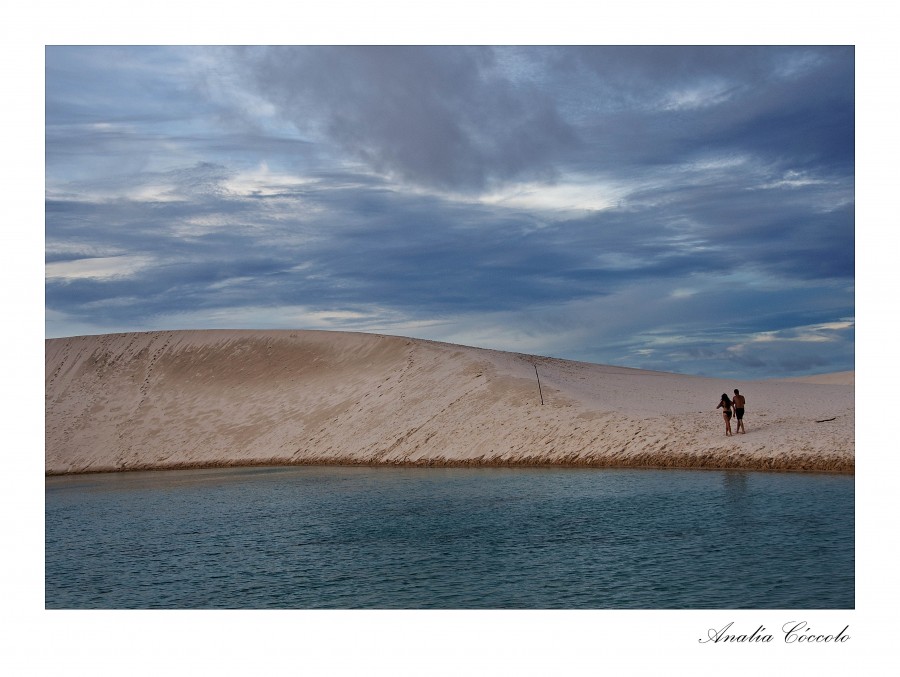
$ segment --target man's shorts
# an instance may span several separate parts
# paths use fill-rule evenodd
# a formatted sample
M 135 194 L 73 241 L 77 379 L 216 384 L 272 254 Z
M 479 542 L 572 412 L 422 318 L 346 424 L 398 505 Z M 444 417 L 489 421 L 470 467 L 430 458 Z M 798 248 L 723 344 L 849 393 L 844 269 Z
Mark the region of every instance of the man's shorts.
M 744 412 L 744 408 L 735 408 L 736 417 L 738 420 L 742 420 Z

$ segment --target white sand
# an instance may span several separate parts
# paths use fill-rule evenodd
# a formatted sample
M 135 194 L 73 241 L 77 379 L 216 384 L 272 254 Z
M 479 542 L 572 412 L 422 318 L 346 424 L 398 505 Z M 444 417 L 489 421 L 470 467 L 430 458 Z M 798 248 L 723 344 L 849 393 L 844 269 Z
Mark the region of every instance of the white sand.
M 790 381 L 739 381 L 712 379 L 522 355 L 405 338 L 338 332 L 296 331 L 173 331 L 50 339 L 46 341 L 46 472 L 50 474 L 137 469 L 269 464 L 574 465 L 780 469 L 854 472 L 854 372 Z M 746 435 L 725 436 L 718 400 L 737 386 L 746 397 Z M 540 375 L 544 404 L 540 400 L 534 365 Z

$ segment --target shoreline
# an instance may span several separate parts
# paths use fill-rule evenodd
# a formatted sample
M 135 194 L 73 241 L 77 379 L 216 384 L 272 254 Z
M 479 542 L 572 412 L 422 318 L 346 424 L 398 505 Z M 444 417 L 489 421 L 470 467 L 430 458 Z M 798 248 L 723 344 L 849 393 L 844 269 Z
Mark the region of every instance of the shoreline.
M 571 361 L 392 336 L 343 332 L 302 331 L 204 330 L 99 335 L 45 340 L 45 475 L 235 467 L 297 466 L 646 468 L 810 472 L 855 475 L 854 372 L 790 380 L 734 381 Z M 714 408 L 720 394 L 737 386 L 747 395 L 747 434 L 725 438 L 722 417 Z
M 115 467 L 69 471 L 45 471 L 45 478 L 68 477 L 144 472 L 172 472 L 194 470 L 299 468 L 304 467 L 329 468 L 377 468 L 444 469 L 448 468 L 493 469 L 546 469 L 647 470 L 795 473 L 804 474 L 855 475 L 854 466 L 829 469 L 791 467 L 779 467 L 775 465 L 756 466 L 680 465 L 632 465 L 589 463 L 561 463 L 497 462 L 430 461 L 424 462 L 392 462 L 378 463 L 341 461 L 314 461 L 288 462 L 247 462 L 239 461 L 216 464 L 183 464 L 175 466 L 149 465 L 145 467 L 137 466 Z

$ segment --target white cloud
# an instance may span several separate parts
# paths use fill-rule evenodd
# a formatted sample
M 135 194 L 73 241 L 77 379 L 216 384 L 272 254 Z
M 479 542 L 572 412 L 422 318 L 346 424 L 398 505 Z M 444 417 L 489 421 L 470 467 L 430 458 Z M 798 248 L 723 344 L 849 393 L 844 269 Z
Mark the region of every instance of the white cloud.
M 727 82 L 708 82 L 689 87 L 685 87 L 671 91 L 662 99 L 661 108 L 667 111 L 678 111 L 695 110 L 709 107 L 723 103 L 733 96 L 734 85 Z
M 599 183 L 595 180 L 581 179 L 573 177 L 564 182 L 545 184 L 535 182 L 515 184 L 485 195 L 480 198 L 481 203 L 508 207 L 544 211 L 598 211 L 615 207 L 627 192 L 625 188 L 609 184 Z
M 785 172 L 781 179 L 765 183 L 756 188 L 763 189 L 799 188 L 816 185 L 824 185 L 828 183 L 827 181 L 814 178 L 803 172 L 792 170 Z
M 152 257 L 140 256 L 111 256 L 107 257 L 86 258 L 70 261 L 55 262 L 47 263 L 45 267 L 45 279 L 50 280 L 103 279 L 131 276 L 139 270 L 153 265 L 156 261 Z
M 230 193 L 237 196 L 269 196 L 276 195 L 287 189 L 291 189 L 314 182 L 310 179 L 285 173 L 273 172 L 266 162 L 262 162 L 255 169 L 237 172 L 223 182 L 222 187 Z
M 855 323 L 851 320 L 841 320 L 841 321 L 802 326 L 782 330 L 758 332 L 746 337 L 743 342 L 729 347 L 729 351 L 738 353 L 744 350 L 748 344 L 761 343 L 827 343 L 837 341 L 839 337 L 835 333 L 853 328 Z

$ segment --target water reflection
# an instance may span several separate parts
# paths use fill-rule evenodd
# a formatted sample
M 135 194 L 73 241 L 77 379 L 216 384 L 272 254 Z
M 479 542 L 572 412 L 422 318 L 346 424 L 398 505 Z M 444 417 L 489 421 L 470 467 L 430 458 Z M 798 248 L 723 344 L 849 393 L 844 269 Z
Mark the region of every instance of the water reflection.
M 748 488 L 748 479 L 749 473 L 745 471 L 726 471 L 722 473 L 722 485 L 724 489 L 724 504 L 726 509 L 733 514 L 746 514 L 749 507 L 750 499 Z

